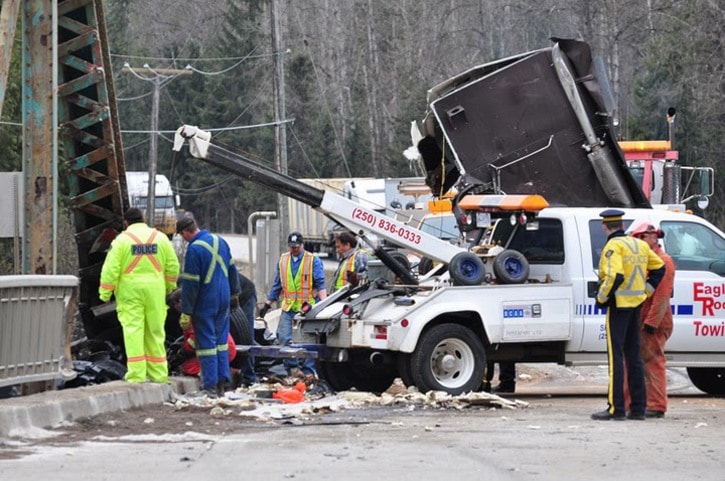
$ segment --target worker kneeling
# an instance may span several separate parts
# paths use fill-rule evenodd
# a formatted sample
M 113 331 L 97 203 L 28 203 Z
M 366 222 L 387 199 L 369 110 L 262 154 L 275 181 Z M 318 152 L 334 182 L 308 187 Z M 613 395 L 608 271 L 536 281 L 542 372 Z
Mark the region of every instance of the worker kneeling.
M 189 357 L 181 363 L 180 367 L 184 375 L 193 376 L 199 376 L 201 372 L 201 368 L 199 360 L 196 356 L 196 351 L 197 347 L 193 327 L 189 326 L 187 329 L 183 330 L 183 352 Z M 236 345 L 234 340 L 229 333 L 228 338 L 229 363 L 231 363 L 236 357 Z

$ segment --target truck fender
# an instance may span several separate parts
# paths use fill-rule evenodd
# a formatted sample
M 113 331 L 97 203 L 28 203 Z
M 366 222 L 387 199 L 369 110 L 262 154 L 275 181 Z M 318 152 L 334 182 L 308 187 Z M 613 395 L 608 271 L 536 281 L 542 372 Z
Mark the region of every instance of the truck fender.
M 458 323 L 470 327 L 476 332 L 481 332 L 485 345 L 491 340 L 491 335 L 496 333 L 490 332 L 491 326 L 487 326 L 479 312 L 472 310 L 470 304 L 462 301 L 450 303 L 427 303 L 424 309 L 419 312 L 411 312 L 411 315 L 406 317 L 409 322 L 408 327 L 403 328 L 399 322 L 394 326 L 400 337 L 392 336 L 400 339 L 397 350 L 406 353 L 412 353 L 416 347 L 423 331 L 430 325 L 443 322 Z

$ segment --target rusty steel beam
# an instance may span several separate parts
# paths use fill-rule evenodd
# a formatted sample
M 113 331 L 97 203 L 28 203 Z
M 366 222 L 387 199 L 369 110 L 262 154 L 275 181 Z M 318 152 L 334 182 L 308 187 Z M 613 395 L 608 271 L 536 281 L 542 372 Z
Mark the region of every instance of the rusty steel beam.
M 110 242 L 122 228 L 122 215 L 127 206 L 125 183 L 125 171 L 108 48 L 102 0 L 58 0 L 58 43 L 59 81 L 58 90 L 59 104 L 60 140 L 65 155 L 64 166 L 68 174 L 70 205 L 73 211 L 81 281 L 79 301 L 81 316 L 87 330 L 95 331 L 103 328 L 95 324 L 89 308 L 100 304 L 97 294 L 101 267 Z
M 53 238 L 54 208 L 53 185 L 54 179 L 53 164 L 55 140 L 53 136 L 53 89 L 54 85 L 52 44 L 54 33 L 52 29 L 52 0 L 25 0 L 23 7 L 23 87 L 22 112 L 24 126 L 23 145 L 23 157 L 25 192 L 25 214 L 23 262 L 23 272 L 27 274 L 51 274 L 53 270 Z

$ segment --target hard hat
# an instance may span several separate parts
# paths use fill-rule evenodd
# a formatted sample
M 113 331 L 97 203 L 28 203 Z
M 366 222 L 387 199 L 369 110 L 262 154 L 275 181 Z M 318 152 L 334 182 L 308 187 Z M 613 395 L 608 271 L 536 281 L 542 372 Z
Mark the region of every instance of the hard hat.
M 639 219 L 632 222 L 626 232 L 630 236 L 636 237 L 648 233 L 655 233 L 657 236 L 657 238 L 664 238 L 664 233 L 653 225 L 647 220 L 643 219 Z

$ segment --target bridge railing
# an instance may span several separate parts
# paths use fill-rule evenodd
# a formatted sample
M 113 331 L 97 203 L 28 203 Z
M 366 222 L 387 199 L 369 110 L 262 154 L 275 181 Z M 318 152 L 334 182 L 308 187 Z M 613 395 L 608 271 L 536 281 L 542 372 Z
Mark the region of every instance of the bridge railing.
M 61 375 L 72 377 L 73 373 L 70 345 L 79 281 L 76 276 L 23 275 L 16 276 L 0 276 L 0 387 L 31 382 L 51 380 Z

